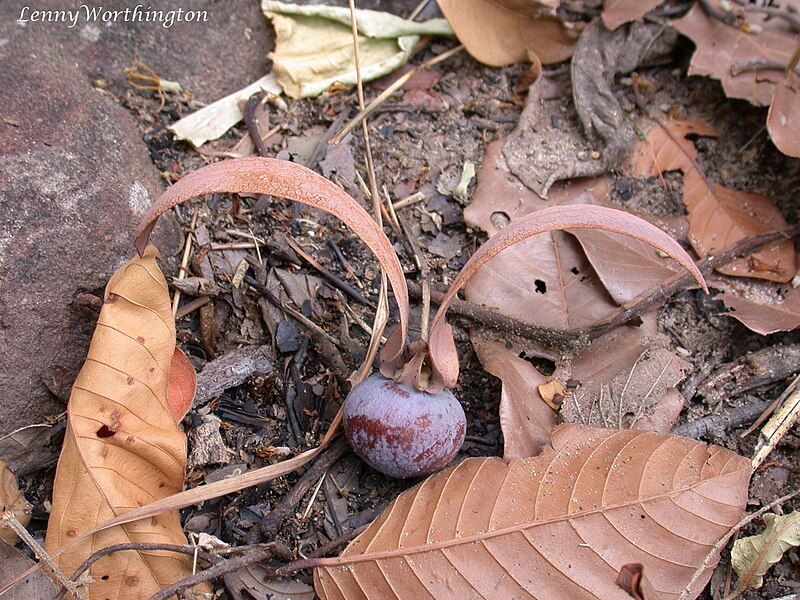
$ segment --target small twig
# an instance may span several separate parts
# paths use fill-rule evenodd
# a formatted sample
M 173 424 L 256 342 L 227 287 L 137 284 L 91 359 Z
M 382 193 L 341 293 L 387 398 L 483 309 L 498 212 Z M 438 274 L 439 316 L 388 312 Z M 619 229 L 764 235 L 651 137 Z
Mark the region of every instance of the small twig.
M 41 562 L 45 564 L 66 590 L 75 598 L 79 600 L 85 600 L 85 596 L 78 590 L 79 586 L 74 582 L 67 578 L 50 555 L 45 550 L 30 534 L 10 510 L 2 514 L 2 522 L 16 533 L 19 538 L 32 550 L 34 554 Z
M 185 278 L 188 271 L 188 265 L 192 248 L 193 232 L 195 228 L 200 210 L 195 210 L 191 221 L 189 230 L 186 234 L 186 239 L 181 264 L 176 279 L 181 280 Z M 176 289 L 173 296 L 172 310 L 173 318 L 177 318 L 177 315 L 181 297 L 181 291 Z
M 401 210 L 406 207 L 417 203 L 421 201 L 425 200 L 426 197 L 424 193 L 420 191 L 417 192 L 397 201 L 393 203 L 393 207 L 395 211 Z
M 176 320 L 184 317 L 211 301 L 211 296 L 201 296 L 187 303 L 183 306 L 179 308 L 175 315 Z
M 358 370 L 352 375 L 352 384 L 358 384 L 369 375 L 372 369 L 372 364 L 377 353 L 381 337 L 389 319 L 388 290 L 388 281 L 385 271 L 381 268 L 380 275 L 381 282 L 378 303 L 373 323 L 373 330 L 364 360 Z M 373 206 L 373 216 L 378 224 L 382 229 L 383 221 L 381 212 L 382 206 L 374 166 L 367 120 L 362 119 L 362 128 L 364 139 L 366 164 L 369 183 L 369 188 Z M 349 0 L 355 64 L 357 80 L 357 95 L 360 109 L 364 111 L 365 103 L 360 63 L 360 48 L 358 35 L 355 0 Z
M 247 274 L 242 280 L 258 292 L 278 309 L 290 316 L 299 322 L 312 332 L 322 337 L 328 342 L 338 347 L 337 342 L 326 332 L 318 325 L 306 317 L 299 311 L 283 303 L 266 287 L 259 283 Z
M 363 103 L 363 96 L 360 98 L 361 110 L 343 129 L 330 140 L 330 144 L 338 144 L 360 123 L 364 122 L 369 115 L 379 106 L 395 93 L 419 71 L 435 65 L 449 58 L 464 49 L 464 45 L 459 45 L 421 64 L 400 77 L 390 85 L 365 107 Z
M 420 335 L 422 340 L 427 342 L 429 325 L 431 300 L 430 269 L 430 265 L 419 244 L 405 221 L 400 221 L 402 229 L 413 251 L 415 261 L 417 266 L 420 271 L 422 282 L 421 288 L 422 311 L 420 323 Z
M 792 381 L 783 393 L 765 409 L 752 425 L 740 435 L 742 439 L 751 433 L 765 421 L 783 402 L 797 387 L 798 383 L 800 380 L 800 375 L 797 375 Z
M 288 549 L 280 547 L 276 544 L 272 544 L 257 549 L 232 559 L 220 562 L 205 570 L 177 582 L 165 588 L 152 596 L 149 600 L 167 600 L 185 590 L 193 587 L 201 583 L 213 580 L 240 569 L 251 565 L 281 555 L 285 557 L 288 553 Z
M 286 519 L 291 517 L 299 504 L 311 488 L 313 484 L 317 482 L 328 469 L 335 464 L 348 449 L 347 441 L 341 438 L 335 441 L 314 461 L 300 478 L 289 493 L 285 494 L 279 502 L 268 515 L 266 515 L 259 526 L 263 539 L 274 539 Z
M 303 259 L 321 274 L 327 281 L 359 303 L 375 309 L 376 305 L 364 297 L 358 290 L 323 266 L 290 236 L 286 235 L 286 239 L 289 246 Z
M 81 575 L 89 569 L 93 563 L 107 555 L 120 551 L 136 550 L 155 551 L 167 551 L 179 553 L 194 557 L 195 555 L 200 557 L 210 563 L 214 563 L 217 559 L 215 555 L 199 550 L 195 547 L 186 545 L 180 545 L 157 543 L 122 543 L 103 548 L 94 553 L 81 564 L 72 576 L 72 580 L 77 582 Z M 63 597 L 67 590 L 62 587 L 58 594 L 52 600 L 59 600 Z
M 710 434 L 719 434 L 746 424 L 759 416 L 770 403 L 753 396 L 747 396 L 747 400 L 743 405 L 727 409 L 721 413 L 709 415 L 683 424 L 675 427 L 671 430 L 671 434 L 697 439 L 704 438 Z
M 730 70 L 731 75 L 735 77 L 743 73 L 764 70 L 769 70 L 784 71 L 788 73 L 792 70 L 791 62 L 787 63 L 771 59 L 767 59 L 760 57 L 753 57 L 745 59 L 738 63 L 731 65 Z
M 751 463 L 754 469 L 759 467 L 784 436 L 794 425 L 800 415 L 800 390 L 795 390 L 788 397 L 783 404 L 762 428 L 760 440 L 756 447 L 756 451 Z
M 312 508 L 321 487 L 325 479 L 327 474 L 327 469 L 321 476 L 303 513 L 302 519 L 306 519 Z
M 262 102 L 264 97 L 263 92 L 258 92 L 249 98 L 246 104 L 244 114 L 244 119 L 249 135 L 258 155 L 264 157 L 268 156 L 266 147 L 260 131 L 259 125 L 256 120 L 255 111 Z
M 800 494 L 800 490 L 796 490 L 788 494 L 781 497 L 744 518 L 732 528 L 722 537 L 716 542 L 705 558 L 700 566 L 695 571 L 691 579 L 682 592 L 678 600 L 686 600 L 689 596 L 691 589 L 698 580 L 703 574 L 714 559 L 721 551 L 735 534 L 748 524 L 776 506 Z

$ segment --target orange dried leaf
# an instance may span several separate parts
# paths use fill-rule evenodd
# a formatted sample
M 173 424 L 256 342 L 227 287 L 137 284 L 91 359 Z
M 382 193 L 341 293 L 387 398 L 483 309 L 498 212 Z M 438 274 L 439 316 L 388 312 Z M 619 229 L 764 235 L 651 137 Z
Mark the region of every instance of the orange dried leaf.
M 174 422 L 179 423 L 190 409 L 196 392 L 196 372 L 183 351 L 176 347 L 173 356 L 170 367 L 167 394 L 167 399 Z
M 661 0 L 608 0 L 604 5 L 602 16 L 603 22 L 609 30 L 613 30 L 625 23 L 639 19 L 662 3 Z
M 641 563 L 653 588 L 663 597 L 678 598 L 699 571 L 686 596 L 694 599 L 707 584 L 719 555 L 706 558 L 711 548 L 739 522 L 747 502 L 751 462 L 727 450 L 682 437 L 631 431 L 616 431 L 569 425 L 554 430 L 552 442 L 538 457 L 507 462 L 499 458 L 471 458 L 430 478 L 399 496 L 338 558 L 323 559 L 314 574 L 316 591 L 323 600 L 346 598 L 376 598 L 469 597 L 506 598 L 534 597 L 543 600 L 573 598 L 620 598 L 623 594 L 615 582 L 622 566 L 634 562 Z
M 111 278 L 85 364 L 76 379 L 68 407 L 68 425 L 54 483 L 51 513 L 45 546 L 51 553 L 104 521 L 145 504 L 182 491 L 186 458 L 186 437 L 177 426 L 168 397 L 173 360 L 175 356 L 175 331 L 167 283 L 156 263 L 156 249 L 150 245 L 143 254 L 122 266 Z M 93 599 L 145 598 L 191 573 L 191 562 L 181 554 L 159 552 L 126 552 L 109 554 L 91 565 L 89 572 L 93 580 L 88 596 Z M 56 562 L 68 576 L 96 550 L 117 543 L 144 542 L 187 544 L 176 510 L 159 517 L 109 529 L 57 555 Z M 184 399 L 189 395 L 187 387 L 179 384 Z
M 772 103 L 769 110 L 767 121 L 767 128 L 772 139 L 777 148 L 785 154 L 795 157 L 800 157 L 800 90 L 800 78 L 795 74 L 791 74 L 783 81 L 776 84 Z
M 709 181 L 696 163 L 697 151 L 687 135 L 715 136 L 716 132 L 709 125 L 696 121 L 672 119 L 664 125 L 656 123 L 647 135 L 647 140 L 638 143 L 631 161 L 633 174 L 654 176 L 674 169 L 684 173 L 683 198 L 690 221 L 689 239 L 695 251 L 703 257 L 716 254 L 743 239 L 763 232 L 786 227 L 787 223 L 774 203 L 765 195 L 732 189 Z M 796 272 L 794 247 L 791 240 L 784 240 L 721 267 L 717 271 L 729 275 L 751 277 L 786 283 Z
M 552 16 L 557 3 L 531 0 L 437 0 L 442 12 L 469 53 L 479 61 L 491 66 L 500 66 L 527 60 L 534 56 L 544 65 L 563 61 L 571 57 L 577 40 L 570 34 L 559 19 Z
M 560 407 L 566 392 L 564 385 L 559 380 L 552 379 L 543 384 L 539 385 L 537 389 L 543 400 L 554 410 L 558 410 Z

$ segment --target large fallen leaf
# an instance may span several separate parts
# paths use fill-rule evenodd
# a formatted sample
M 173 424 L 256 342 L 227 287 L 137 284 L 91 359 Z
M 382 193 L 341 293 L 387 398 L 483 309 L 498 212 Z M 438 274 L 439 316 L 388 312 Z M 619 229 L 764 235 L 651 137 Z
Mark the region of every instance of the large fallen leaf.
M 800 101 L 796 80 L 780 89 L 786 80 L 784 71 L 797 44 L 797 33 L 786 20 L 772 16 L 768 11 L 754 10 L 742 11 L 734 3 L 732 11 L 737 17 L 730 19 L 742 24 L 727 24 L 708 14 L 698 1 L 684 17 L 673 22 L 674 27 L 696 44 L 688 74 L 708 76 L 720 80 L 727 97 L 745 99 L 758 106 L 767 106 L 779 99 L 767 122 L 768 131 L 779 150 L 791 156 L 800 156 L 800 138 L 791 134 L 798 129 L 797 107 Z M 780 3 L 780 10 L 794 10 L 796 15 L 800 7 L 800 0 L 786 0 Z M 724 13 L 722 0 L 708 0 L 715 10 Z
M 596 340 L 579 354 L 561 365 L 557 374 L 563 381 L 570 380 L 572 388 L 562 404 L 561 412 L 567 422 L 611 428 L 626 428 L 668 433 L 683 408 L 684 399 L 675 387 L 684 377 L 691 365 L 670 351 L 668 338 L 658 333 L 654 316 L 648 315 L 641 326 L 620 328 Z
M 483 336 L 476 332 L 472 332 L 470 338 L 477 355 L 485 370 L 500 379 L 502 384 L 499 412 L 501 428 L 503 433 L 505 459 L 524 458 L 536 455 L 550 440 L 551 433 L 556 425 L 556 413 L 542 398 L 538 388 L 548 381 L 532 364 L 520 357 L 504 343 Z
M 760 588 L 763 584 L 763 577 L 772 566 L 780 561 L 785 552 L 800 545 L 800 512 L 795 511 L 787 515 L 778 515 L 771 513 L 764 515 L 765 527 L 763 533 L 738 539 L 734 544 L 731 554 L 732 565 L 738 576 L 740 588 Z
M 350 9 L 324 5 L 301 5 L 263 0 L 262 9 L 274 26 L 276 34 L 276 48 L 269 56 L 273 63 L 273 70 L 278 82 L 286 94 L 294 98 L 311 97 L 318 95 L 334 84 L 355 85 L 357 80 Z M 416 44 L 422 35 L 451 36 L 453 32 L 445 19 L 434 19 L 424 22 L 409 21 L 385 12 L 356 10 L 356 19 L 359 36 L 361 77 L 365 81 L 370 81 L 392 72 L 407 62 Z
M 492 66 L 502 66 L 516 62 L 531 60 L 535 57 L 544 65 L 564 61 L 572 55 L 576 41 L 559 19 L 553 16 L 557 2 L 546 0 L 542 2 L 535 0 L 437 0 L 441 10 L 470 54 L 479 61 Z
M 762 335 L 767 335 L 781 331 L 790 331 L 800 327 L 800 288 L 779 285 L 767 282 L 740 282 L 733 280 L 714 280 L 712 286 L 724 292 L 716 297 L 724 303 L 728 310 L 725 314 L 736 319 L 753 331 Z
M 715 543 L 740 520 L 747 502 L 750 461 L 727 450 L 680 437 L 632 431 L 612 431 L 569 425 L 554 430 L 552 442 L 538 457 L 506 462 L 496 457 L 468 459 L 403 493 L 338 558 L 324 559 L 314 573 L 316 590 L 321 598 L 384 598 L 459 597 L 564 599 L 627 598 L 615 581 L 623 564 L 641 563 L 658 598 L 678 598 L 698 570 L 702 570 L 686 595 L 695 599 L 707 583 L 719 557 L 704 561 Z
M 664 124 L 655 123 L 647 133 L 647 139 L 639 141 L 631 161 L 634 175 L 656 176 L 666 171 L 678 170 L 684 173 L 683 199 L 689 216 L 690 227 L 689 239 L 695 251 L 703 257 L 716 254 L 743 239 L 763 232 L 786 227 L 787 223 L 774 203 L 767 197 L 761 194 L 731 189 L 710 181 L 696 163 L 697 151 L 687 135 L 716 136 L 715 129 L 703 122 L 672 119 Z M 785 282 L 791 279 L 796 271 L 794 246 L 791 240 L 782 240 L 740 259 L 735 260 L 717 269 L 724 274 Z
M 50 600 L 56 596 L 57 590 L 51 579 L 41 570 L 36 571 L 15 584 L 7 593 L 2 596 L 4 600 Z M 0 588 L 4 587 L 14 581 L 24 572 L 31 567 L 34 563 L 14 547 L 0 540 Z
M 156 249 L 150 245 L 144 253 L 122 266 L 111 278 L 85 364 L 76 379 L 68 407 L 68 425 L 54 483 L 51 512 L 45 546 L 51 552 L 108 519 L 158 499 L 165 498 L 182 490 L 186 460 L 186 437 L 178 427 L 174 410 L 180 403 L 167 397 L 176 363 L 175 331 L 167 282 L 156 264 Z M 93 563 L 89 572 L 93 580 L 88 593 L 91 599 L 145 598 L 191 573 L 191 563 L 186 556 L 167 552 L 129 552 L 112 553 Z M 120 526 L 93 535 L 90 540 L 57 555 L 56 562 L 69 577 L 95 550 L 118 543 L 145 542 L 187 544 L 176 510 L 154 518 Z M 185 381 L 186 373 L 181 369 L 178 376 Z M 186 394 L 186 385 L 178 385 Z
M 0 516 L 6 512 L 10 512 L 23 526 L 27 526 L 30 521 L 32 512 L 32 506 L 27 501 L 24 496 L 20 491 L 18 485 L 17 477 L 7 465 L 0 459 Z M 9 527 L 4 522 L 0 521 L 0 541 L 13 545 L 17 542 L 17 534 Z
M 224 580 L 226 588 L 234 600 L 313 600 L 315 596 L 313 587 L 300 581 L 287 579 L 271 579 L 268 569 L 261 565 L 254 564 L 225 575 Z

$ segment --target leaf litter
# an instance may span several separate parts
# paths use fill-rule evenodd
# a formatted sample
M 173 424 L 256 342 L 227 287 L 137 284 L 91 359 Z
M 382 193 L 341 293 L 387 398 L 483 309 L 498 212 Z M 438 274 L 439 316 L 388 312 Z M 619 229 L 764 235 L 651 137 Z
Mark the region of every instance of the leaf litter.
M 500 398 L 500 418 L 505 440 L 505 450 L 507 458 L 512 458 L 516 461 L 532 461 L 529 457 L 537 452 L 539 448 L 551 446 L 547 434 L 552 428 L 555 422 L 565 417 L 564 402 L 569 402 L 569 396 L 577 389 L 590 388 L 595 382 L 595 377 L 573 377 L 571 382 L 568 377 L 564 387 L 566 391 L 565 398 L 562 402 L 561 414 L 555 413 L 552 408 L 545 403 L 542 394 L 552 401 L 556 397 L 549 391 L 549 386 L 561 371 L 551 374 L 550 369 L 542 369 L 542 362 L 535 358 L 543 355 L 554 361 L 559 368 L 578 366 L 582 366 L 581 360 L 609 359 L 611 366 L 606 370 L 608 374 L 596 377 L 604 382 L 598 387 L 615 390 L 613 395 L 617 399 L 616 390 L 627 387 L 623 399 L 630 399 L 630 404 L 618 403 L 611 412 L 606 410 L 606 417 L 609 425 L 612 414 L 618 417 L 621 409 L 625 410 L 623 416 L 626 423 L 637 425 L 642 428 L 651 427 L 655 430 L 664 431 L 675 417 L 675 407 L 680 401 L 675 388 L 682 377 L 685 366 L 679 353 L 670 349 L 671 345 L 663 335 L 653 330 L 653 323 L 646 318 L 645 324 L 616 330 L 620 332 L 632 330 L 632 341 L 619 344 L 611 336 L 598 339 L 582 351 L 578 349 L 574 357 L 575 348 L 571 347 L 566 353 L 563 348 L 534 348 L 534 352 L 529 352 L 531 345 L 526 343 L 527 350 L 523 350 L 517 341 L 512 342 L 494 332 L 479 331 L 475 328 L 469 335 L 479 355 L 483 352 L 487 371 L 499 373 L 503 381 L 502 391 L 494 396 Z M 558 253 L 563 253 L 563 249 L 568 243 L 572 249 L 572 255 L 583 261 L 583 272 L 591 277 L 593 293 L 601 294 L 607 307 L 606 316 L 616 310 L 618 305 L 629 303 L 661 282 L 673 276 L 680 271 L 673 262 L 652 250 L 640 255 L 647 245 L 632 242 L 622 236 L 604 237 L 609 234 L 599 234 L 599 240 L 592 237 L 597 232 L 584 230 L 574 230 L 570 233 L 558 234 L 559 242 L 553 242 L 555 235 L 538 236 L 549 238 L 549 245 L 554 246 Z M 227 430 L 231 423 L 226 419 L 220 432 L 222 436 L 239 455 L 245 464 L 251 464 L 254 459 L 254 448 L 263 447 L 264 456 L 272 456 L 269 443 L 281 444 L 283 434 L 280 430 L 286 427 L 286 411 L 283 412 L 281 393 L 279 388 L 264 392 L 276 381 L 268 376 L 265 384 L 263 376 L 258 376 L 239 387 L 228 390 L 220 400 L 219 406 L 231 407 L 243 402 L 249 403 L 243 408 L 259 416 L 257 422 L 262 423 L 261 429 L 249 430 L 234 425 L 232 430 Z M 591 184 L 603 189 L 602 193 L 594 194 L 584 188 L 582 192 L 575 192 L 575 188 L 570 189 L 575 182 L 568 181 L 564 184 L 557 184 L 553 189 L 553 196 L 546 200 L 532 192 L 521 183 L 520 177 L 525 174 L 515 176 L 505 164 L 502 171 L 508 180 L 497 187 L 502 193 L 495 194 L 495 199 L 505 200 L 505 195 L 508 190 L 514 190 L 510 200 L 518 199 L 517 203 L 512 202 L 510 206 L 499 206 L 500 210 L 488 209 L 488 226 L 476 225 L 488 233 L 495 233 L 507 227 L 511 220 L 520 216 L 516 210 L 522 206 L 521 211 L 531 213 L 553 205 L 568 205 L 571 201 L 570 196 L 584 196 L 584 202 L 588 205 L 613 206 L 630 210 L 625 193 L 621 194 L 618 184 L 626 180 L 617 176 L 606 179 L 602 178 Z M 404 120 L 401 111 L 399 114 L 379 118 L 376 130 L 387 131 L 387 137 L 381 140 L 381 161 L 385 155 L 389 161 L 394 160 L 394 164 L 390 163 L 381 166 L 382 176 L 392 183 L 388 188 L 408 186 L 407 194 L 398 194 L 398 199 L 426 185 L 428 190 L 435 189 L 436 175 L 426 176 L 424 172 L 414 170 L 419 163 L 423 165 L 433 159 L 421 160 L 413 151 L 409 151 L 408 140 L 411 136 L 406 134 L 410 123 Z M 331 521 L 331 513 L 327 504 L 330 482 L 320 480 L 319 490 L 309 497 L 307 512 L 311 519 L 291 522 L 289 532 L 284 533 L 290 539 L 300 540 L 301 533 L 311 546 L 319 546 L 341 529 Z M 492 426 L 496 424 L 497 404 L 492 404 L 491 393 L 488 398 L 481 398 L 484 388 L 480 378 L 480 369 L 474 359 L 467 359 L 471 361 L 468 371 L 462 375 L 460 382 L 469 414 L 475 415 L 470 424 L 476 438 L 480 435 L 487 436 L 478 444 L 492 442 Z M 313 354 L 315 343 L 304 342 L 304 330 L 300 326 L 298 338 L 299 344 L 297 348 L 283 357 L 283 365 L 285 369 L 290 370 L 299 363 L 301 369 L 308 368 L 307 372 L 299 371 L 304 379 L 309 380 L 309 387 L 314 387 L 325 394 L 325 407 L 329 418 L 335 414 L 336 390 L 324 391 L 328 385 L 323 368 L 315 369 L 320 358 Z M 229 535 L 234 539 L 242 542 L 257 539 L 257 532 L 252 523 L 257 523 L 259 516 L 270 509 L 268 504 L 256 505 L 262 502 L 262 498 L 244 494 L 233 495 L 235 511 L 226 513 L 237 515 L 225 535 Z M 295 212 L 294 217 L 301 220 L 292 225 L 306 241 L 311 241 L 312 245 L 305 246 L 311 253 L 317 255 L 321 254 L 331 260 L 332 264 L 338 264 L 334 254 L 327 254 L 326 237 L 330 235 L 335 242 L 341 244 L 346 238 L 335 228 L 329 229 L 324 221 L 321 228 L 307 226 L 303 219 L 318 220 L 318 216 Z M 340 312 L 350 314 L 334 297 L 316 297 L 312 295 L 308 300 L 312 312 L 308 313 L 315 322 L 321 322 L 324 328 L 335 336 L 338 325 L 333 325 Z M 225 300 L 213 300 L 217 307 L 216 318 L 225 332 L 228 322 L 250 317 L 242 317 L 247 313 L 241 309 L 252 300 L 253 288 L 248 291 L 245 287 L 244 292 L 222 291 L 222 298 L 226 298 L 229 293 L 233 295 L 235 310 L 225 309 Z M 368 512 L 371 501 L 377 498 L 385 498 L 393 496 L 398 488 L 394 486 L 372 487 L 367 486 L 366 490 L 359 484 L 354 484 L 354 490 L 359 499 L 355 504 L 351 499 L 349 505 L 351 510 L 360 508 Z M 442 234 L 447 240 L 458 239 L 462 247 L 469 238 L 469 232 L 464 232 L 458 219 L 440 224 L 433 231 L 433 235 L 424 231 L 419 232 L 425 239 L 425 243 L 421 244 L 423 248 L 429 248 L 429 244 L 437 235 Z M 442 81 L 434 84 L 450 105 L 458 108 L 458 93 L 464 98 L 464 86 L 448 78 L 447 72 Z M 374 271 L 365 270 L 359 252 L 353 253 L 353 248 L 345 248 L 344 252 L 353 263 L 355 279 L 369 287 L 374 279 Z M 414 221 L 427 218 L 424 211 L 437 216 L 435 206 L 444 206 L 441 199 L 434 194 L 423 199 L 416 208 L 410 209 Z M 434 268 L 437 273 L 442 273 L 446 278 L 450 277 L 471 252 L 463 252 L 458 255 L 436 262 Z M 276 500 L 291 489 L 291 478 L 287 482 L 281 479 L 271 483 L 268 490 L 262 485 L 259 490 Z M 466 141 L 466 147 L 460 151 L 460 160 L 449 163 L 452 170 L 459 170 L 465 159 L 480 165 L 480 154 L 475 154 L 470 141 Z M 527 420 L 526 411 L 528 416 L 533 414 L 546 415 L 553 420 L 543 417 L 539 426 L 539 431 L 533 436 L 523 428 L 513 425 L 523 419 Z M 619 571 L 634 558 L 626 562 L 622 560 L 614 563 L 614 568 L 609 570 L 608 576 L 602 576 L 602 585 L 613 585 Z M 702 560 L 695 567 L 702 566 L 702 577 L 691 583 L 699 592 L 716 559 L 704 564 Z M 472 203 L 477 203 L 484 191 L 480 187 L 487 185 L 481 182 L 482 166 L 479 175 L 478 189 L 473 192 L 467 191 L 465 199 L 468 206 L 473 193 Z M 211 198 L 211 214 L 224 214 L 227 200 L 219 204 L 216 198 Z M 657 580 L 660 575 L 654 574 L 652 563 L 645 563 L 644 572 L 647 583 L 651 583 L 654 576 Z M 455 329 L 455 339 L 460 349 L 464 350 L 466 338 L 461 327 Z M 520 310 L 520 316 L 535 324 L 541 323 L 538 315 Z M 447 122 L 453 108 L 448 108 L 441 112 L 442 127 L 447 128 L 453 126 Z M 531 253 L 521 253 L 516 260 L 527 269 L 531 260 Z M 307 440 L 318 440 L 321 433 L 317 424 L 316 430 L 306 432 Z M 359 140 L 355 138 L 353 148 L 356 160 L 362 151 Z M 534 294 L 543 295 L 537 289 L 536 277 L 533 281 L 534 285 L 530 289 L 532 299 L 540 299 Z M 271 208 L 277 207 L 279 213 L 283 211 L 284 205 L 276 204 L 274 200 L 262 201 L 262 206 L 266 201 Z M 630 357 L 617 357 L 620 348 L 631 348 Z M 192 362 L 202 365 L 204 361 L 200 359 L 197 350 L 192 350 Z M 319 417 L 313 412 L 316 408 L 312 405 L 303 405 L 311 407 L 311 418 L 308 422 L 313 425 Z M 401 253 L 401 259 L 405 261 L 408 257 L 403 250 L 402 245 L 399 241 L 395 246 Z M 264 256 L 271 264 L 286 265 L 280 259 Z M 487 459 L 468 459 L 464 465 L 464 471 L 473 468 L 470 461 L 482 461 Z M 365 477 L 375 479 L 375 475 L 368 470 L 361 470 L 361 479 Z M 519 246 L 515 246 L 497 257 L 512 256 Z M 358 330 L 358 326 L 348 316 L 346 326 L 352 329 Z M 228 349 L 235 340 L 232 338 L 221 343 L 222 348 Z M 244 218 L 249 219 L 246 213 L 255 203 L 248 200 L 243 204 L 247 207 Z M 648 418 L 655 414 L 660 416 L 657 423 L 648 423 Z M 491 350 L 481 350 L 478 334 L 484 337 L 483 344 Z M 298 452 L 303 448 L 293 449 L 286 448 L 288 457 Z M 486 466 L 481 466 L 481 478 L 491 467 L 487 461 Z M 487 131 L 496 131 L 500 133 L 508 133 L 506 126 L 500 125 L 498 129 Z M 685 442 L 677 438 L 663 438 L 668 440 L 667 444 Z M 346 166 L 350 159 L 346 155 L 337 159 Z M 630 108 L 623 93 L 622 106 L 626 111 Z M 763 283 L 743 279 L 738 281 L 755 285 Z M 689 581 L 678 577 L 672 583 L 677 588 L 680 581 Z M 472 442 L 471 450 L 465 449 L 465 454 L 474 453 L 475 442 Z M 288 472 L 292 465 L 286 464 L 285 468 L 274 472 Z M 588 326 L 596 321 L 587 318 L 582 326 Z M 493 81 L 493 85 L 503 89 L 503 82 Z M 620 97 L 619 88 L 614 84 L 613 93 Z M 275 593 L 275 589 L 271 588 L 265 583 L 267 593 Z M 334 489 L 342 484 L 342 478 L 337 476 L 338 483 L 334 484 Z M 220 233 L 215 223 L 213 235 L 217 237 Z M 263 407 L 269 407 L 269 415 L 264 417 Z M 559 196 L 555 193 L 561 188 L 565 190 L 563 196 Z M 586 397 L 597 399 L 597 395 L 594 391 Z M 433 136 L 435 129 L 422 129 Z M 256 235 L 265 236 L 263 229 L 258 229 Z M 746 478 L 740 487 L 746 491 L 747 485 Z M 303 593 L 299 587 L 293 587 L 294 593 Z M 264 590 L 250 582 L 253 590 Z M 642 412 L 647 414 L 637 415 L 638 407 L 643 407 Z M 793 289 L 784 284 L 781 289 L 785 291 Z M 327 570 L 328 566 L 320 565 L 319 573 L 323 570 Z M 726 277 L 718 279 L 730 282 L 735 280 Z M 400 153 L 404 153 L 403 161 L 396 158 Z M 671 182 L 675 181 L 668 174 L 664 178 Z M 598 349 L 603 349 L 603 342 L 607 343 L 601 356 Z M 399 128 L 400 134 L 390 132 L 394 128 Z M 670 229 L 670 236 L 681 237 Z M 211 403 L 210 410 L 216 410 L 216 403 Z M 322 237 L 308 236 L 309 232 L 318 234 Z M 710 447 L 709 453 L 718 452 L 716 448 Z M 452 492 L 451 485 L 443 491 L 448 493 Z M 410 177 L 409 183 L 401 180 L 406 176 Z M 324 519 L 325 527 L 321 527 L 319 519 Z M 229 587 L 235 589 L 238 584 L 232 582 Z M 484 76 L 492 71 L 482 71 L 480 75 Z M 627 390 L 636 390 L 635 394 L 629 395 Z M 494 304 L 502 309 L 503 303 L 498 302 Z M 412 223 L 413 230 L 418 231 L 416 223 Z M 632 259 L 634 264 L 628 264 L 625 259 Z M 200 427 L 199 422 L 194 422 L 192 427 Z M 496 161 L 497 169 L 501 169 L 500 161 Z M 607 408 L 605 394 L 602 405 Z M 405 172 L 409 165 L 414 165 L 409 172 Z M 458 135 L 464 135 L 463 131 L 456 129 Z M 582 181 L 578 186 L 585 186 L 588 182 Z M 649 214 L 648 218 L 664 216 Z M 248 438 L 240 437 L 246 430 Z M 479 574 L 481 567 L 475 567 L 475 572 Z M 254 217 L 250 222 L 255 224 L 258 219 Z M 546 116 L 541 122 L 546 124 L 548 120 Z M 746 453 L 746 448 L 739 446 L 740 450 Z M 467 284 L 468 289 L 472 286 L 473 280 Z M 658 396 L 658 402 L 649 403 Z M 728 527 L 734 527 L 735 518 Z M 381 129 L 389 123 L 391 128 Z M 419 126 L 410 125 L 412 131 Z M 579 429 L 584 432 L 593 431 L 589 429 Z M 472 389 L 464 390 L 474 385 L 475 393 Z M 345 489 L 344 494 L 354 493 Z M 502 450 L 498 446 L 493 453 Z M 494 384 L 490 383 L 487 389 L 491 389 Z M 495 134 L 488 137 L 503 137 Z M 265 247 L 261 246 L 261 252 L 265 252 Z M 488 351 L 492 359 L 485 356 Z M 381 509 L 379 501 L 376 510 Z M 389 148 L 397 144 L 397 149 Z M 282 139 L 277 146 L 284 144 Z M 584 569 L 588 574 L 593 571 Z M 429 481 L 421 485 L 428 486 Z M 479 481 L 476 473 L 475 482 Z M 618 435 L 604 433 L 601 435 Z M 484 163 L 489 162 L 491 155 Z M 553 445 L 560 443 L 554 440 Z M 633 186 L 641 186 L 639 182 Z M 532 237 L 531 243 L 537 239 Z M 188 333 L 192 328 L 184 330 Z M 563 585 L 571 585 L 567 581 Z M 183 337 L 184 341 L 191 338 Z M 372 511 L 372 516 L 378 513 Z M 431 152 L 429 146 L 426 151 Z M 656 182 L 656 189 L 660 182 Z M 228 506 L 226 499 L 224 506 Z M 481 125 L 486 125 L 484 120 Z M 254 397 L 259 399 L 254 402 Z M 327 532 L 327 536 L 321 532 Z M 222 413 L 228 415 L 233 413 Z

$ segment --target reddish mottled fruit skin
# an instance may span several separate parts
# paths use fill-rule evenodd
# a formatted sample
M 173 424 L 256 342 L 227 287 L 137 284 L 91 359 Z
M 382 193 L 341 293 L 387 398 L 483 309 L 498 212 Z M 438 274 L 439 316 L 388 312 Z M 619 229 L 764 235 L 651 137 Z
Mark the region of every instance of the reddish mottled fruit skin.
M 355 452 L 374 468 L 390 476 L 401 478 L 415 477 L 429 474 L 446 466 L 461 448 L 466 433 L 466 418 L 462 407 L 451 391 L 447 390 L 434 394 L 418 391 L 407 385 L 398 383 L 375 373 L 350 391 L 344 405 L 344 428 L 348 439 Z

